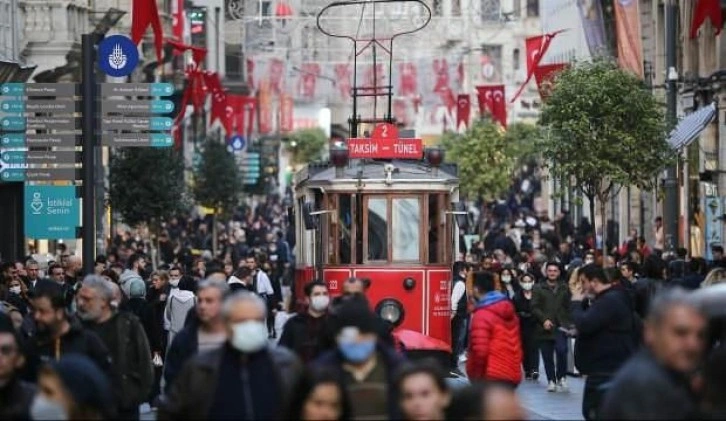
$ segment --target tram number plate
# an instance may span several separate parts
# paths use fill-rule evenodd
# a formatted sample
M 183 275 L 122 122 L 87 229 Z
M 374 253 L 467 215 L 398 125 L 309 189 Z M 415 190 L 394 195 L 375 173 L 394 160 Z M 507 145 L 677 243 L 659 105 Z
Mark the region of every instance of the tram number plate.
M 353 159 L 421 159 L 423 155 L 423 143 L 421 139 L 409 139 L 405 138 L 397 139 L 369 138 L 350 138 L 348 141 L 349 157 Z

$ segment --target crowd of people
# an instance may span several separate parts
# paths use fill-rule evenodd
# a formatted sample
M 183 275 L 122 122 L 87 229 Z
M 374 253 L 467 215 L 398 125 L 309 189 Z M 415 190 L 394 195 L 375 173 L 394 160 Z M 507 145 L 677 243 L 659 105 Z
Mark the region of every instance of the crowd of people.
M 725 305 L 726 266 L 722 246 L 713 246 L 713 261 L 690 257 L 684 248 L 667 254 L 662 247 L 662 219 L 656 219 L 654 236 L 656 243 L 652 249 L 635 229 L 622 244 L 607 248 L 606 254 L 594 248 L 602 243 L 587 225 L 583 231 L 575 229 L 565 212 L 551 222 L 501 200 L 486 209 L 488 224 L 484 238 L 460 250 L 465 259 L 455 264 L 451 299 L 452 355 L 450 370 L 456 373 L 464 360 L 469 380 L 483 380 L 516 388 L 522 380 L 538 382 L 541 357 L 544 368 L 544 388 L 551 393 L 568 392 L 568 375 L 584 375 L 585 379 L 582 413 L 585 419 L 662 419 L 723 418 L 726 408 L 719 397 L 726 391 L 724 312 L 706 311 L 702 303 L 705 297 L 721 299 Z
M 553 223 L 493 206 L 483 240 L 462 251 L 463 259 L 453 265 L 451 291 L 452 352 L 450 366 L 414 357 L 397 340 L 393 327 L 372 311 L 367 295 L 372 280 L 353 277 L 342 283 L 342 296 L 332 297 L 325 281 L 313 281 L 304 286 L 304 307 L 276 330 L 276 312 L 291 309 L 282 288 L 292 283 L 294 237 L 282 202 L 274 197 L 242 207 L 226 222 L 205 218 L 175 218 L 164 224 L 157 239 L 142 231 L 119 231 L 105 256 L 96 257 L 94 273 L 83 273 L 81 259 L 62 248 L 57 259 L 43 266 L 33 258 L 0 266 L 0 419 L 138 419 L 140 405 L 148 403 L 158 419 L 284 419 L 307 420 L 364 419 L 523 419 L 528 416 L 515 393 L 522 381 L 540 382 L 540 357 L 544 367 L 542 393 L 567 393 L 569 376 L 576 372 L 586 377 L 582 410 L 584 419 L 655 419 L 724 418 L 726 383 L 723 319 L 706 311 L 701 301 L 718 293 L 726 280 L 726 260 L 717 246 L 712 263 L 690 259 L 684 249 L 671 254 L 649 248 L 637 233 L 607 254 L 596 251 L 597 237 L 577 234 L 563 215 Z M 567 359 L 574 342 L 574 369 Z

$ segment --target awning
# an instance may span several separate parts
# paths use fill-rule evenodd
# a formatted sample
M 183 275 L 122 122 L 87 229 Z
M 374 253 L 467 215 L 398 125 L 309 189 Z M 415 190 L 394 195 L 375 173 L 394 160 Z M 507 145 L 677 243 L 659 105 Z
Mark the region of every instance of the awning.
M 669 135 L 668 142 L 673 150 L 679 150 L 690 145 L 705 129 L 710 122 L 714 119 L 717 113 L 716 104 L 712 103 L 707 106 L 699 109 L 683 118 Z

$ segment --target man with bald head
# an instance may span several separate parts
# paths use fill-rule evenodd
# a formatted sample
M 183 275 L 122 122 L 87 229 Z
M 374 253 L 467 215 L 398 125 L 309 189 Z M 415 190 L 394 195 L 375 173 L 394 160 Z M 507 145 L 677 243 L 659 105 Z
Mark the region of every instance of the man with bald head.
M 639 420 L 644 419 L 687 419 L 698 418 L 696 396 L 691 386 L 695 374 L 703 362 L 706 345 L 707 318 L 688 293 L 680 288 L 674 288 L 657 296 L 652 304 L 645 324 L 644 333 L 645 350 L 631 358 L 617 373 L 604 399 L 598 418 L 605 419 Z
M 77 305 L 77 314 L 86 328 L 96 333 L 101 339 L 109 350 L 113 363 L 111 379 L 115 393 L 119 419 L 139 419 L 139 405 L 145 401 L 149 394 L 154 380 L 154 375 L 149 345 L 143 326 L 137 317 L 128 312 L 119 312 L 112 303 L 118 295 L 115 284 L 95 275 L 89 275 L 84 279 L 76 297 Z
M 269 346 L 267 327 L 265 321 L 267 313 L 266 303 L 258 296 L 248 291 L 240 291 L 226 298 L 222 306 L 222 315 L 227 333 L 227 340 L 221 348 L 200 353 L 186 364 L 172 385 L 168 398 L 159 408 L 159 419 L 278 419 L 283 415 L 281 411 L 286 407 L 301 374 L 302 366 L 295 356 L 288 349 Z

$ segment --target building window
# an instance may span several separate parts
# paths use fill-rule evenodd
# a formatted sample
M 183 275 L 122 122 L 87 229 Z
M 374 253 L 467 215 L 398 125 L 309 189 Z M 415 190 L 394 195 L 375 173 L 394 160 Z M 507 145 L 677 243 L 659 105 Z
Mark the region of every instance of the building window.
M 435 16 L 441 16 L 442 14 L 442 0 L 433 0 L 432 13 Z
M 260 11 L 258 11 L 261 16 L 270 16 L 271 14 L 271 2 L 269 1 L 261 1 L 258 6 L 259 10 Z
M 512 55 L 513 67 L 515 71 L 520 69 L 520 50 L 516 47 L 513 51 Z
M 527 0 L 527 17 L 538 17 L 539 15 L 539 0 Z
M 482 21 L 487 22 L 496 22 L 500 20 L 501 8 L 500 0 L 481 0 L 481 17 Z
M 461 0 L 451 0 L 452 4 L 452 15 L 455 16 L 461 16 Z

